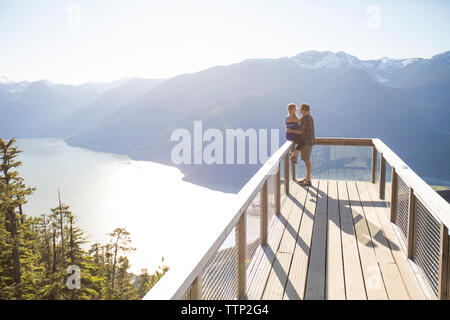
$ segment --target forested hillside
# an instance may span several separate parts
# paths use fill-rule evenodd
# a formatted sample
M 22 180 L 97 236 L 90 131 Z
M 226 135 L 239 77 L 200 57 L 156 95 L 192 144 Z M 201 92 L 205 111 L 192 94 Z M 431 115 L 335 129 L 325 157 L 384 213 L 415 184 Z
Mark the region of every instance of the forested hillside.
M 70 206 L 55 200 L 55 207 L 38 217 L 30 217 L 21 209 L 35 189 L 28 186 L 18 172 L 21 162 L 14 160 L 20 152 L 15 145 L 15 140 L 5 141 L 0 138 L 0 299 L 141 299 L 169 268 L 163 264 L 151 274 L 145 268 L 137 275 L 130 273 L 130 263 L 126 255 L 133 250 L 130 233 L 123 228 L 117 228 L 108 234 L 108 241 L 104 243 L 88 243 L 84 231 L 78 226 L 76 215 L 71 213 Z

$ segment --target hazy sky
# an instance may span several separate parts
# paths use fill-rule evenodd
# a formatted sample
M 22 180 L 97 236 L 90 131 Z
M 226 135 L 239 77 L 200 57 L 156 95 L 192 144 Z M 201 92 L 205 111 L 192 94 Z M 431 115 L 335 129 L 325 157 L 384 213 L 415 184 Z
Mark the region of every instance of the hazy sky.
M 425 1 L 421 0 L 396 1 L 334 0 L 309 1 L 219 0 L 190 1 L 112 0 L 0 0 L 0 75 L 16 81 L 45 79 L 65 83 L 78 83 L 94 80 L 107 81 L 126 76 L 163 78 L 196 71 L 217 65 L 227 65 L 249 58 L 291 56 L 306 50 L 344 51 L 363 59 L 381 58 L 428 57 L 450 49 L 450 0 Z

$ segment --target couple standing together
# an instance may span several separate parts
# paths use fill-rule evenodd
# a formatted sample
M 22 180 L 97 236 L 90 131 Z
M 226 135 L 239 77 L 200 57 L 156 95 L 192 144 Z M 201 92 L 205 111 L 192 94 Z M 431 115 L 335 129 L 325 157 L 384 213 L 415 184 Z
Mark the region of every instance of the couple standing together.
M 311 163 L 310 156 L 311 158 L 312 147 L 315 143 L 314 122 L 312 117 L 310 114 L 310 106 L 307 104 L 301 104 L 299 112 L 300 110 L 301 118 L 297 114 L 297 105 L 292 103 L 288 105 L 288 114 L 286 118 L 286 140 L 293 141 L 296 145 L 294 151 L 290 153 L 290 157 L 294 164 L 294 166 L 297 162 L 298 153 L 301 152 L 301 160 L 305 161 L 306 173 L 306 178 L 299 181 L 302 185 L 311 186 Z

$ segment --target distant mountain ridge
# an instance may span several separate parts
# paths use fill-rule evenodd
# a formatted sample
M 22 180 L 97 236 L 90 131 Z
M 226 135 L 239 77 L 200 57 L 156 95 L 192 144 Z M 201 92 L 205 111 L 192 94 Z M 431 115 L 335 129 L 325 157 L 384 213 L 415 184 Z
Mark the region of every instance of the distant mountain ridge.
M 316 136 L 345 137 L 379 137 L 421 175 L 450 181 L 450 168 L 448 164 L 450 151 L 450 50 L 427 59 L 422 58 L 362 60 L 345 52 L 307 51 L 293 56 L 276 59 L 249 59 L 227 66 L 219 66 L 165 80 L 122 80 L 109 84 L 88 83 L 78 87 L 96 92 L 100 95 L 92 102 L 68 112 L 63 100 L 56 106 L 34 104 L 43 118 L 41 122 L 19 132 L 23 137 L 65 137 L 69 144 L 101 151 L 126 154 L 135 159 L 155 161 L 171 165 L 170 152 L 175 143 L 170 141 L 172 130 L 179 128 L 192 129 L 194 120 L 202 120 L 204 129 L 211 128 L 235 128 L 280 129 L 281 143 L 284 139 L 284 121 L 287 103 L 309 102 L 316 125 Z M 235 189 L 241 187 L 259 167 L 258 165 L 237 166 L 195 166 L 181 165 L 186 180 L 210 187 L 230 186 Z M 0 135 L 10 134 L 17 135 L 18 127 L 10 124 L 19 116 L 15 112 L 20 108 L 2 107 L 4 86 L 0 82 L 0 112 L 11 113 L 10 122 L 0 118 Z M 53 97 L 69 96 L 53 84 L 47 86 L 58 94 Z M 30 114 L 34 117 L 32 107 L 28 106 Z
M 87 83 L 79 85 L 68 85 L 56 83 L 45 80 L 15 83 L 3 76 L 0 85 L 0 111 L 2 115 L 0 119 L 0 135 L 9 137 L 14 136 L 23 138 L 38 137 L 66 137 L 81 132 L 95 124 L 97 120 L 104 118 L 121 106 L 129 103 L 164 80 L 156 79 L 138 79 L 124 78 L 108 83 Z
M 268 128 L 279 128 L 283 137 L 286 105 L 291 102 L 310 102 L 316 125 L 316 136 L 367 137 L 380 137 L 421 174 L 425 176 L 445 177 L 450 181 L 450 170 L 447 165 L 450 147 L 449 133 L 450 99 L 448 91 L 450 75 L 450 61 L 448 52 L 426 59 L 385 59 L 363 61 L 343 52 L 334 53 L 310 51 L 289 58 L 271 59 L 250 59 L 227 66 L 218 66 L 195 73 L 182 75 L 166 81 L 88 130 L 67 140 L 69 144 L 104 151 L 127 154 L 133 158 L 156 161 L 171 165 L 170 152 L 174 144 L 170 139 L 171 132 L 178 128 L 192 129 L 193 121 L 202 119 L 204 128 Z M 213 187 L 216 181 L 238 188 L 248 180 L 259 166 L 242 166 L 179 166 L 189 181 Z M 434 164 L 429 164 L 432 153 Z
M 413 69 L 420 69 L 416 71 L 422 71 L 428 67 L 432 67 L 433 71 L 436 71 L 436 67 L 450 68 L 450 50 L 436 55 L 429 59 L 419 58 L 391 59 L 386 57 L 375 60 L 361 60 L 356 57 L 341 51 L 336 53 L 328 51 L 321 52 L 319 51 L 306 51 L 289 58 L 285 57 L 277 59 L 252 59 L 244 60 L 243 63 L 271 63 L 286 64 L 296 66 L 301 69 L 334 69 L 346 67 L 351 67 L 360 69 L 365 71 L 375 80 L 381 83 L 399 87 L 406 84 L 400 80 L 406 68 L 408 69 L 406 73 Z M 413 79 L 417 81 L 420 79 Z M 420 84 L 419 81 L 416 85 Z

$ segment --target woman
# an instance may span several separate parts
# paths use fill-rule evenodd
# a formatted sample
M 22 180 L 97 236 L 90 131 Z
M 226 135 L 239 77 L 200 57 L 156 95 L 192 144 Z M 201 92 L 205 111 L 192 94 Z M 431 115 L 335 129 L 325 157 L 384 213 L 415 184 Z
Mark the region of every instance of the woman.
M 297 156 L 304 144 L 304 141 L 301 135 L 301 132 L 299 126 L 300 119 L 297 114 L 297 105 L 292 103 L 288 105 L 288 114 L 286 118 L 286 140 L 293 141 L 296 145 L 295 150 L 290 156 L 291 160 L 295 163 L 297 163 Z

